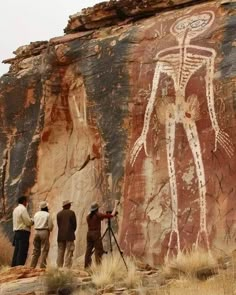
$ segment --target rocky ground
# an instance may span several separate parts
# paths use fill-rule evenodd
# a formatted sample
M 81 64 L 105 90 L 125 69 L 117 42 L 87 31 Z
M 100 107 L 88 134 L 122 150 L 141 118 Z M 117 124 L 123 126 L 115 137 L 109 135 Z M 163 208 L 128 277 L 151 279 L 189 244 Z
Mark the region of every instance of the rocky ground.
M 59 288 L 56 290 L 48 290 L 47 283 L 47 279 L 44 270 L 40 269 L 34 269 L 27 267 L 22 267 L 6 268 L 1 270 L 0 287 L 0 295 L 33 295 L 56 294 L 70 294 L 70 287 L 66 286 Z M 90 274 L 86 271 L 77 269 L 74 269 L 70 272 L 73 274 L 75 281 L 74 294 L 139 294 L 138 290 L 132 289 L 129 290 L 127 287 L 118 286 L 117 282 L 114 282 L 114 284 L 110 284 L 103 288 L 96 288 L 92 282 Z M 149 291 L 154 290 L 163 283 L 162 278 L 158 270 L 147 267 L 146 269 L 142 269 L 138 270 L 142 275 L 142 280 L 145 285 L 148 286 Z
M 71 269 L 70 274 L 73 278 L 73 285 L 65 282 L 61 287 L 55 288 L 55 274 L 56 270 L 46 271 L 39 269 L 34 269 L 26 267 L 2 268 L 0 279 L 0 295 L 35 295 L 56 294 L 67 295 L 71 294 L 80 295 L 87 295 L 94 294 L 99 295 L 103 294 L 110 295 L 175 295 L 185 294 L 192 295 L 200 294 L 209 295 L 231 295 L 235 294 L 236 288 L 235 282 L 234 268 L 231 262 L 228 260 L 220 264 L 215 269 L 207 268 L 199 270 L 199 275 L 194 278 L 190 278 L 185 274 L 181 274 L 178 270 L 173 268 L 168 276 L 162 269 L 154 269 L 147 265 L 140 265 L 137 270 L 141 279 L 137 287 L 129 287 L 120 285 L 119 281 L 115 281 L 102 288 L 97 287 L 93 282 L 89 272 L 78 269 Z M 61 271 L 65 273 L 69 271 L 65 270 Z

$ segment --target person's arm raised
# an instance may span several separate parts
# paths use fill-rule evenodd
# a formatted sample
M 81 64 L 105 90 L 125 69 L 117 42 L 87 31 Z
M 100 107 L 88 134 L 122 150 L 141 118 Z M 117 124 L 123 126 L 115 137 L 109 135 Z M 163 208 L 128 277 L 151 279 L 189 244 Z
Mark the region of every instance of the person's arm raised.
M 113 217 L 116 215 L 117 207 L 119 203 L 119 201 L 117 200 L 115 200 L 115 204 L 113 210 L 111 214 Z

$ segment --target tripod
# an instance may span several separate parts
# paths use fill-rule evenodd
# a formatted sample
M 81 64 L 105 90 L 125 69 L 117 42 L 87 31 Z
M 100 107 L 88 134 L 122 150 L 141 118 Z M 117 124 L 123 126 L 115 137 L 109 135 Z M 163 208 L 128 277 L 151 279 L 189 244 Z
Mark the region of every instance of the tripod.
M 111 220 L 112 219 L 108 218 L 108 225 L 104 233 L 101 238 L 102 241 L 105 236 L 107 232 L 108 233 L 110 249 L 111 254 L 113 250 L 112 243 L 112 236 L 114 240 L 121 257 L 128 272 L 128 267 L 125 260 L 123 255 L 123 251 L 121 250 L 114 233 L 112 228 L 111 225 Z

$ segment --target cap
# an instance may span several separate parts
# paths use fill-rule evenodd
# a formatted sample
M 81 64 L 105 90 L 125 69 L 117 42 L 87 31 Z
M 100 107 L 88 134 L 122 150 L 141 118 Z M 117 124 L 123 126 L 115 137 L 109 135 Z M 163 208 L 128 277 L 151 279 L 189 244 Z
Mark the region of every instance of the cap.
M 72 202 L 68 200 L 64 200 L 66 201 L 63 201 L 62 206 L 63 207 L 67 205 L 72 203 Z
M 39 209 L 44 209 L 44 208 L 48 207 L 48 203 L 45 201 L 41 201 L 39 207 L 41 208 Z
M 99 207 L 99 205 L 95 202 L 91 204 L 90 210 L 91 212 L 97 210 Z

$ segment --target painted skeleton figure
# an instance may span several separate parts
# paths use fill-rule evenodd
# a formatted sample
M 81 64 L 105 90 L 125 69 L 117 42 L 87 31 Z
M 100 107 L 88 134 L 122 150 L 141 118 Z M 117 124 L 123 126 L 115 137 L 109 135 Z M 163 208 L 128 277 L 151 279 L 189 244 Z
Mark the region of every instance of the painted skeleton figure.
M 196 124 L 200 111 L 198 97 L 194 94 L 186 98 L 186 89 L 188 82 L 193 74 L 202 67 L 206 68 L 205 82 L 207 103 L 212 126 L 215 132 L 215 152 L 219 143 L 228 155 L 232 156 L 233 152 L 233 148 L 228 134 L 221 130 L 218 124 L 215 111 L 214 104 L 213 78 L 214 72 L 214 64 L 216 53 L 214 49 L 190 44 L 191 40 L 205 31 L 211 26 L 215 18 L 213 11 L 204 11 L 204 12 L 179 19 L 170 27 L 171 34 L 177 39 L 178 45 L 159 51 L 155 57 L 156 65 L 152 83 L 151 94 L 146 109 L 144 119 L 144 123 L 141 135 L 136 141 L 131 152 L 131 164 L 133 165 L 140 151 L 143 146 L 147 156 L 147 134 L 149 130 L 150 122 L 156 99 L 160 81 L 160 75 L 165 74 L 173 80 L 175 95 L 175 103 L 169 103 L 165 109 L 165 114 L 162 115 L 165 126 L 168 169 L 170 185 L 172 213 L 171 230 L 168 247 L 167 257 L 169 254 L 174 234 L 177 238 L 177 254 L 180 250 L 180 241 L 178 227 L 178 203 L 176 177 L 174 158 L 175 134 L 176 124 L 181 123 L 186 133 L 187 139 L 193 155 L 198 182 L 198 186 L 200 201 L 200 226 L 196 243 L 198 246 L 200 238 L 204 238 L 209 250 L 209 245 L 206 222 L 206 181 L 200 143 Z M 166 91 L 162 88 L 162 94 Z

